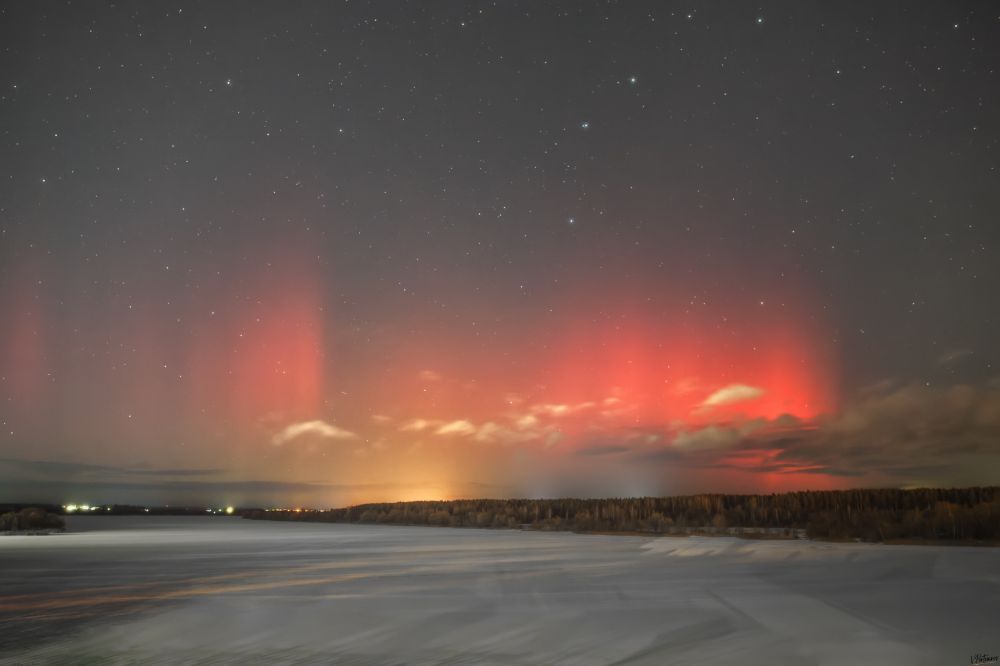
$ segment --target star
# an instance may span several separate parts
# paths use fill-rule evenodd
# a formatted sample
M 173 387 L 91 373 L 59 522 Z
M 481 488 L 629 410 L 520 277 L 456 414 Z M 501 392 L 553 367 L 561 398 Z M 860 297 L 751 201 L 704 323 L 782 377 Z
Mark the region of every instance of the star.
M 591 124 L 587 121 L 585 121 L 580 124 L 580 128 L 585 130 L 589 128 Z

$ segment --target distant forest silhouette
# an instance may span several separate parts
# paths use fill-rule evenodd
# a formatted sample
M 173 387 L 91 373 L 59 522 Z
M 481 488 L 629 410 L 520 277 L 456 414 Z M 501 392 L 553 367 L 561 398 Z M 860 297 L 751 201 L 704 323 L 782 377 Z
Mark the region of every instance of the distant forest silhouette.
M 244 518 L 293 521 L 409 525 L 663 534 L 730 534 L 751 537 L 782 537 L 807 536 L 814 539 L 879 541 L 908 540 L 1000 541 L 1000 487 L 976 487 L 960 489 L 867 489 L 832 491 L 809 491 L 767 495 L 704 494 L 688 496 L 593 499 L 537 499 L 428 501 L 366 504 L 330 510 L 244 510 Z

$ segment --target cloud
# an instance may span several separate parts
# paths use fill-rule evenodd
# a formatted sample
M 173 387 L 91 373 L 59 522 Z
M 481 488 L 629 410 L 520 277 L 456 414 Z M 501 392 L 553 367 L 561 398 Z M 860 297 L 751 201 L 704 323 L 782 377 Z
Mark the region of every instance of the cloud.
M 745 428 L 725 427 L 712 425 L 689 432 L 683 431 L 676 435 L 672 444 L 676 448 L 684 450 L 715 450 L 732 448 L 746 436 Z
M 571 413 L 571 406 L 566 404 L 541 404 L 535 405 L 531 408 L 533 414 L 540 414 L 555 417 L 565 416 Z
M 435 432 L 435 434 L 442 435 L 471 435 L 477 433 L 477 426 L 466 420 L 455 420 L 440 426 Z
M 554 431 L 550 426 L 536 427 L 537 422 L 528 427 L 520 427 L 516 429 L 490 421 L 479 426 L 474 436 L 474 440 L 485 443 L 492 443 L 507 444 L 524 443 L 537 440 Z
M 328 439 L 346 441 L 359 439 L 359 435 L 321 420 L 314 420 L 290 424 L 272 437 L 272 442 L 275 446 L 279 446 L 304 436 L 311 436 Z
M 961 385 L 934 387 L 917 384 L 899 386 L 889 381 L 860 390 L 840 413 L 809 422 L 786 416 L 771 420 L 760 419 L 731 426 L 713 425 L 677 433 L 671 446 L 647 456 L 677 466 L 704 468 L 730 468 L 750 472 L 827 474 L 833 476 L 868 479 L 868 483 L 896 485 L 975 485 L 996 483 L 995 469 L 1000 468 L 1000 387 Z
M 408 421 L 398 429 L 403 432 L 420 432 L 442 424 L 442 421 L 434 420 L 427 420 L 419 418 L 415 418 Z
M 730 384 L 710 394 L 699 406 L 699 411 L 706 411 L 716 407 L 752 400 L 762 396 L 765 392 L 763 389 L 756 387 L 743 384 Z
M 447 421 L 416 418 L 406 422 L 398 429 L 402 432 L 420 433 L 429 431 L 436 435 L 447 437 L 469 438 L 477 442 L 491 444 L 511 444 L 543 441 L 547 444 L 557 441 L 558 437 L 553 440 L 552 434 L 558 435 L 557 428 L 552 424 L 545 424 L 536 416 L 532 414 L 508 416 L 509 421 L 489 421 L 479 423 L 466 419 Z
M 425 382 L 439 382 L 443 378 L 441 374 L 432 370 L 427 369 L 420 371 L 419 375 L 420 379 Z
M 597 407 L 599 403 L 587 401 L 589 402 L 579 402 L 575 404 L 553 403 L 543 403 L 532 405 L 528 411 L 537 416 L 547 416 L 551 418 L 560 418 L 587 411 Z
M 595 407 L 595 402 L 584 402 L 576 404 L 569 404 L 547 403 L 533 405 L 530 410 L 532 414 L 539 415 L 543 415 L 556 418 L 572 415 Z
M 523 429 L 530 429 L 536 426 L 539 422 L 537 416 L 530 414 L 526 414 L 515 419 L 515 423 L 518 428 Z
M 965 359 L 974 355 L 974 351 L 967 349 L 957 349 L 946 352 L 939 357 L 936 362 L 938 366 L 947 366 L 955 364 Z
M 601 404 L 602 408 L 599 413 L 603 417 L 607 419 L 612 419 L 621 417 L 637 409 L 637 405 L 632 403 L 627 403 L 617 397 L 609 397 L 604 399 Z
M 21 474 L 28 474 L 45 477 L 62 478 L 73 478 L 90 477 L 99 478 L 136 476 L 149 477 L 187 477 L 210 476 L 222 474 L 225 470 L 217 468 L 176 468 L 168 469 L 152 468 L 144 465 L 128 466 L 117 466 L 70 462 L 29 460 L 10 458 L 0 458 L 0 468 L 6 466 L 16 470 Z

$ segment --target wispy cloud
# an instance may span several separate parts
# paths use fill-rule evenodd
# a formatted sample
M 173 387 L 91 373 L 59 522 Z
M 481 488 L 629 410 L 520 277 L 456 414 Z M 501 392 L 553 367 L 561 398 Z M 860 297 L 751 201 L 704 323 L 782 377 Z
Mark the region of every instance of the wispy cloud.
M 543 415 L 551 417 L 562 417 L 567 416 L 591 409 L 595 407 L 595 403 L 590 401 L 573 404 L 549 403 L 538 404 L 531 406 L 531 413 L 537 415 Z
M 730 384 L 711 393 L 700 405 L 698 411 L 706 411 L 718 407 L 751 400 L 758 398 L 766 392 L 763 389 L 756 387 L 743 384 Z
M 413 418 L 400 426 L 399 430 L 403 432 L 420 432 L 440 425 L 443 422 L 435 420 L 427 420 L 420 418 Z
M 714 425 L 688 431 L 683 431 L 676 435 L 672 443 L 674 447 L 683 450 L 697 450 L 701 451 L 727 449 L 732 448 L 746 437 L 753 430 L 753 426 L 745 424 L 739 427 L 726 427 Z
M 360 439 L 358 434 L 320 420 L 291 423 L 273 436 L 271 441 L 274 445 L 279 446 L 304 436 L 310 436 L 334 440 L 348 441 Z
M 954 365 L 974 355 L 973 350 L 965 349 L 957 349 L 955 350 L 951 350 L 941 355 L 936 362 L 938 366 L 947 366 Z
M 444 424 L 437 428 L 434 434 L 443 435 L 474 435 L 478 429 L 474 424 L 467 420 L 456 420 Z
M 862 390 L 839 413 L 808 422 L 787 415 L 774 420 L 759 419 L 728 425 L 714 425 L 678 431 L 667 448 L 646 453 L 646 457 L 671 463 L 671 467 L 730 468 L 748 472 L 788 474 L 803 473 L 871 479 L 871 483 L 941 485 L 968 485 L 996 483 L 995 469 L 1000 468 L 1000 387 L 960 385 L 933 388 L 918 384 L 898 386 L 890 381 Z

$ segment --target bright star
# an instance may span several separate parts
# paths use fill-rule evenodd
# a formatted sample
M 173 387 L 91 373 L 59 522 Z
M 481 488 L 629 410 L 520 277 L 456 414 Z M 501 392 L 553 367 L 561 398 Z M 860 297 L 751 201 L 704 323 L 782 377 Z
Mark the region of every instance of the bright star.
M 588 129 L 590 125 L 588 121 L 585 121 L 580 124 L 580 128 L 583 129 Z

